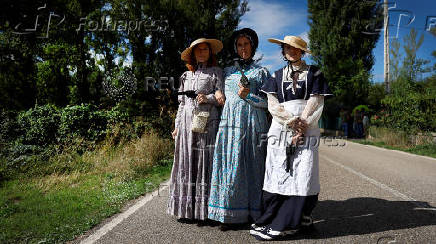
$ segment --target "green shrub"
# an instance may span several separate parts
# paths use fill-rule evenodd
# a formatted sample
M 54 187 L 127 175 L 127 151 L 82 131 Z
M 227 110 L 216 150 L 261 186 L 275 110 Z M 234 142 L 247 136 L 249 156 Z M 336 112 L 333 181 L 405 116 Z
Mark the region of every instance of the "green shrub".
M 16 113 L 12 111 L 0 110 L 0 146 L 4 143 L 15 140 L 15 139 L 17 135 L 17 128 Z
M 0 127 L 1 131 L 0 136 L 0 142 L 7 142 L 13 141 L 13 135 L 19 139 L 18 143 L 26 145 L 34 145 L 43 146 L 60 142 L 64 144 L 74 141 L 74 138 L 81 138 L 90 142 L 97 142 L 104 139 L 110 128 L 118 124 L 122 127 L 133 123 L 128 114 L 117 106 L 109 110 L 100 110 L 93 105 L 87 104 L 80 104 L 59 109 L 52 105 L 44 105 L 20 112 L 15 120 L 13 115 L 8 115 L 6 111 L 1 111 Z M 143 128 L 137 131 L 143 133 Z
M 356 111 L 365 112 L 370 112 L 370 110 L 367 105 L 359 105 L 355 107 L 352 111 L 352 115 L 353 117 Z
M 67 143 L 76 137 L 80 137 L 86 140 L 95 142 L 103 139 L 106 133 L 107 125 L 107 117 L 104 111 L 98 111 L 96 107 L 92 105 L 86 104 L 81 105 L 67 106 L 61 110 L 60 123 L 58 134 L 61 142 Z
M 425 112 L 421 109 L 420 105 L 422 100 L 420 94 L 411 92 L 409 95 L 403 97 L 394 95 L 388 96 L 381 101 L 388 108 L 387 114 L 384 122 L 386 126 L 394 129 L 398 129 L 402 131 L 413 133 L 424 130 L 428 128 L 426 118 Z
M 24 144 L 33 145 L 37 145 L 42 146 L 52 144 L 57 142 L 57 135 L 60 118 L 59 110 L 53 105 L 49 105 L 36 106 L 36 107 L 20 113 L 18 115 L 17 122 L 21 139 L 20 141 Z
M 435 90 L 426 88 L 424 87 L 425 83 L 417 82 L 416 74 L 412 74 L 412 70 L 420 70 L 416 68 L 414 69 L 406 68 L 408 69 L 402 69 L 397 79 L 392 82 L 391 91 L 381 102 L 386 109 L 387 117 L 386 115 L 384 126 L 394 129 L 398 129 L 413 134 L 420 132 L 436 131 L 436 94 Z
M 2 174 L 3 180 L 6 179 L 13 178 L 21 174 L 24 174 L 28 176 L 45 175 L 46 173 L 46 169 L 49 164 L 49 158 L 56 154 L 56 147 L 53 145 L 44 146 L 34 145 L 26 145 L 17 143 L 15 144 L 9 144 L 9 146 L 0 158 L 0 174 Z
M 108 121 L 108 122 L 110 125 L 121 124 L 130 123 L 131 121 L 131 117 L 125 108 L 122 107 L 118 105 L 109 110 L 107 110 L 105 111 Z
M 170 117 L 166 116 L 162 116 L 162 117 L 156 115 L 154 116 L 149 116 L 145 118 L 144 117 L 144 121 L 150 125 L 150 127 L 144 127 L 145 131 L 150 131 L 151 127 L 152 128 L 156 131 L 157 131 L 159 136 L 165 138 L 169 138 L 171 137 L 171 133 L 173 129 L 174 120 Z
M 169 138 L 174 118 L 167 116 L 138 117 L 133 119 L 124 108 L 117 106 L 109 110 L 103 110 L 88 104 L 81 104 L 59 109 L 52 105 L 43 105 L 21 112 L 16 115 L 2 111 L 0 123 L 1 132 L 0 151 L 0 183 L 4 180 L 24 176 L 41 176 L 53 173 L 69 173 L 73 171 L 86 171 L 90 169 L 90 162 L 83 162 L 73 166 L 71 162 L 78 162 L 77 158 L 81 158 L 87 152 L 95 150 L 102 140 L 106 139 L 105 143 L 112 147 L 138 140 L 145 134 L 153 132 L 158 138 L 165 137 Z

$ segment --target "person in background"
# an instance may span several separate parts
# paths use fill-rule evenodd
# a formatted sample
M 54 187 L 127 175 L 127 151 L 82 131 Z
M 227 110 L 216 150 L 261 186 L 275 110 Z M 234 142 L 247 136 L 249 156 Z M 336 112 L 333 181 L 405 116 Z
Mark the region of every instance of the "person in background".
M 357 108 L 354 112 L 354 116 L 353 127 L 354 132 L 357 138 L 362 138 L 363 136 L 363 134 L 362 111 L 361 111 L 358 109 Z
M 349 115 L 347 111 L 345 109 L 341 108 L 340 112 L 341 126 L 343 132 L 343 136 L 347 138 L 348 136 L 348 132 L 349 128 L 348 127 Z
M 363 131 L 364 137 L 368 137 L 369 135 L 369 134 L 368 130 L 370 125 L 370 121 L 367 113 L 365 111 L 364 113 L 363 119 L 362 121 L 363 127 Z

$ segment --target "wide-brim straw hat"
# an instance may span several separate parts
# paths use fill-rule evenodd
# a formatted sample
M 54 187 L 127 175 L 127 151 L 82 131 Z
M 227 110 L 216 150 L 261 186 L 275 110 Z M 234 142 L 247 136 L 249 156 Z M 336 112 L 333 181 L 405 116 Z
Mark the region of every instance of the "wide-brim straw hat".
M 309 54 L 311 53 L 308 49 L 306 41 L 304 41 L 301 37 L 295 36 L 285 36 L 283 40 L 271 38 L 268 39 L 269 42 L 279 44 L 287 44 L 296 48 L 298 48 Z
M 221 51 L 223 47 L 223 43 L 220 40 L 214 39 L 199 38 L 191 43 L 190 47 L 186 48 L 181 54 L 181 59 L 184 61 L 189 61 L 191 56 L 191 53 L 195 46 L 201 43 L 209 43 L 213 54 L 216 54 Z

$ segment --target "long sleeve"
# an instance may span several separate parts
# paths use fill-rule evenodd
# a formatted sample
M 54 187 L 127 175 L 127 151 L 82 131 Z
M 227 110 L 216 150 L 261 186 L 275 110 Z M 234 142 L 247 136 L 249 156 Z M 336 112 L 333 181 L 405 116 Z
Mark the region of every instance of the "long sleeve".
M 309 127 L 315 127 L 317 124 L 322 114 L 324 103 L 324 96 L 322 95 L 312 95 L 308 100 L 306 105 L 302 113 L 301 118 L 305 120 L 308 123 Z
M 248 102 L 251 105 L 257 108 L 266 109 L 268 109 L 268 104 L 266 100 L 267 99 L 264 93 L 260 92 L 262 87 L 271 77 L 268 71 L 264 68 L 262 68 L 260 72 L 259 82 L 256 82 L 256 89 L 254 92 L 250 92 L 244 100 Z
M 181 118 L 185 103 L 185 96 L 183 95 L 179 95 L 178 98 L 179 104 L 175 120 L 175 128 L 179 128 L 180 126 L 180 124 Z M 186 75 L 186 71 L 185 73 L 183 73 L 179 79 L 179 85 L 180 83 L 179 92 L 183 92 L 184 90 L 184 84 Z
M 209 94 L 206 95 L 208 102 L 216 106 L 219 106 L 218 101 L 217 101 L 215 96 L 215 92 L 219 90 L 223 92 L 224 89 L 223 74 L 222 70 L 220 68 L 216 68 L 216 70 L 213 75 L 212 79 L 214 80 L 215 84 L 214 90 L 213 93 Z
M 257 108 L 261 108 L 266 109 L 268 108 L 268 103 L 260 96 L 251 93 L 250 92 L 244 100 L 250 104 L 251 105 Z
M 283 105 L 280 104 L 275 94 L 268 93 L 267 95 L 268 99 L 268 110 L 271 114 L 272 115 L 274 120 L 275 120 L 284 126 L 288 127 L 289 124 L 293 121 L 297 119 L 298 117 L 289 112 L 284 109 Z

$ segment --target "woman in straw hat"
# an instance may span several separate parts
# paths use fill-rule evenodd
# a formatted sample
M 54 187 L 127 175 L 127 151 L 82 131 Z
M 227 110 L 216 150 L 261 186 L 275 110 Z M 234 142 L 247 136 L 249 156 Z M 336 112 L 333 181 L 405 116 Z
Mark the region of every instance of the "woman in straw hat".
M 318 146 L 320 131 L 318 127 L 318 121 L 323 110 L 324 96 L 331 95 L 326 81 L 323 75 L 317 67 L 308 65 L 301 59 L 304 54 L 309 52 L 306 41 L 297 36 L 286 36 L 284 40 L 270 39 L 268 41 L 281 45 L 282 54 L 287 63 L 285 67 L 276 71 L 271 79 L 261 89 L 267 94 L 268 102 L 268 109 L 272 115 L 273 119 L 268 135 L 267 152 L 263 190 L 263 207 L 262 214 L 252 226 L 250 233 L 260 240 L 273 240 L 294 233 L 303 228 L 313 227 L 311 213 L 317 202 L 320 189 L 318 169 Z
M 214 39 L 201 38 L 196 40 L 182 52 L 181 57 L 187 64 L 188 70 L 181 75 L 179 93 L 179 105 L 175 121 L 175 129 L 172 134 L 175 142 L 174 162 L 171 175 L 170 186 L 170 193 L 167 212 L 177 217 L 180 222 L 191 222 L 195 220 L 207 220 L 207 207 L 213 151 L 209 145 L 214 145 L 219 121 L 218 102 L 214 92 L 223 90 L 222 70 L 216 66 L 216 55 L 223 47 L 222 41 Z M 203 126 L 197 124 L 193 121 L 200 113 L 203 117 Z M 199 224 L 205 223 L 200 221 Z
M 262 142 L 262 135 L 266 135 L 268 129 L 266 95 L 264 101 L 260 96 L 260 88 L 269 77 L 267 69 L 259 66 L 252 60 L 259 42 L 257 35 L 253 30 L 247 28 L 234 32 L 232 37 L 236 59 L 235 66 L 231 66 L 224 69 L 225 85 L 224 93 L 226 100 L 222 113 L 215 148 L 209 205 L 209 218 L 221 222 L 221 230 L 237 227 L 229 224 L 239 224 L 246 223 L 260 216 L 262 183 L 263 183 L 264 165 L 266 154 L 266 144 Z

